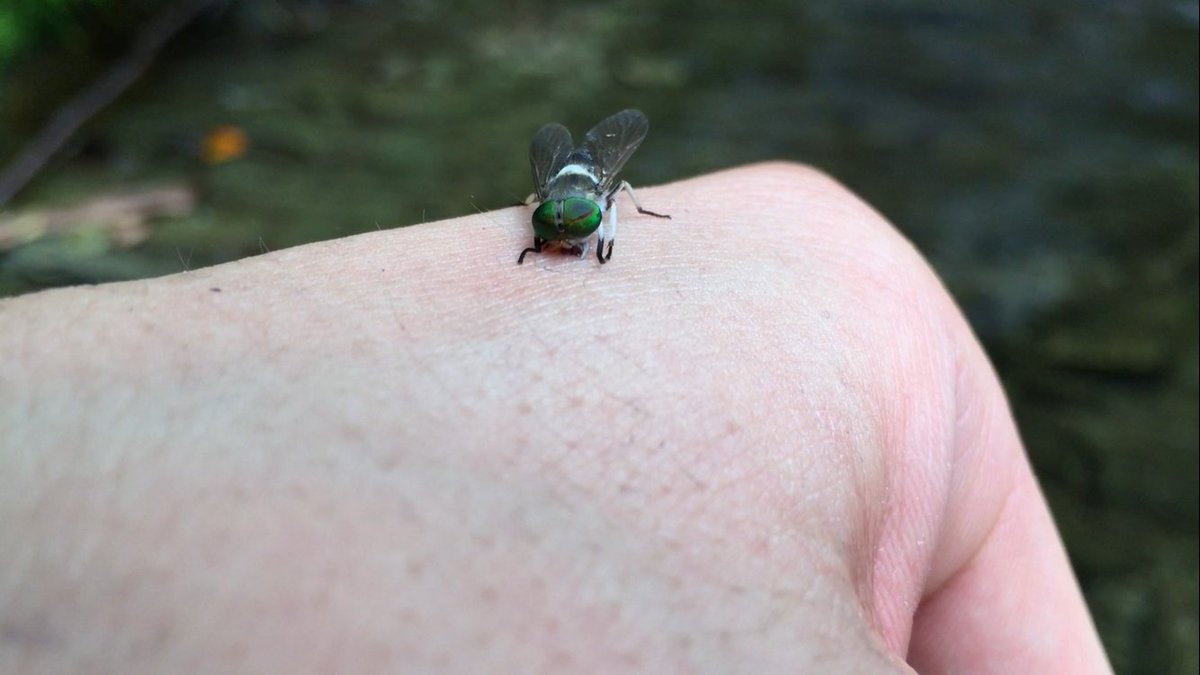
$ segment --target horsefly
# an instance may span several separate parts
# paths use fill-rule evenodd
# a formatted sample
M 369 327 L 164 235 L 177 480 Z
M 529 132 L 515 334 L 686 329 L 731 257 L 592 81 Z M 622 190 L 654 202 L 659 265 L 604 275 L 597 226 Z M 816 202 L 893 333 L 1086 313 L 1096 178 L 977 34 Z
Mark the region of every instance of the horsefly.
M 591 235 L 597 231 L 597 258 L 602 265 L 611 259 L 617 224 L 616 196 L 623 191 L 627 192 L 639 213 L 662 218 L 671 217 L 643 209 L 629 183 L 617 179 L 618 173 L 643 141 L 649 129 L 648 119 L 639 110 L 627 109 L 602 120 L 585 135 L 582 144 L 576 147 L 567 128 L 557 123 L 545 124 L 533 137 L 530 147 L 530 160 L 536 191 L 526 200 L 526 204 L 539 203 L 531 216 L 535 243 L 521 252 L 517 262 L 521 265 L 528 252 L 540 253 L 547 244 L 555 244 L 582 257 L 586 256 Z

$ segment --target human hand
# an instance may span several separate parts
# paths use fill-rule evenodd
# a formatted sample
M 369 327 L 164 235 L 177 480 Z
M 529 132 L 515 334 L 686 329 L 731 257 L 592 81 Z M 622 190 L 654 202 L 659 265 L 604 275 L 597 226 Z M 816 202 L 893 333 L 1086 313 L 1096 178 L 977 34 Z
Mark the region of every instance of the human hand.
M 1107 664 L 990 365 L 952 302 L 921 258 L 883 219 L 825 176 L 793 165 L 767 164 L 638 191 L 646 207 L 673 215 L 671 222 L 626 215 L 611 263 L 548 253 L 514 263 L 529 240 L 528 209 L 511 209 L 300 247 L 162 279 L 47 292 L 0 303 L 0 672 L 539 672 L 920 672 L 1106 673 Z

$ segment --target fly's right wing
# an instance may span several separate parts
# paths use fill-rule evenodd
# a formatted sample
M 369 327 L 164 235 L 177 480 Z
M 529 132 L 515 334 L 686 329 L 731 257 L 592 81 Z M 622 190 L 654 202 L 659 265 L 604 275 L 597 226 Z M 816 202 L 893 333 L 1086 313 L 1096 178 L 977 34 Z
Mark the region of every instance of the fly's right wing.
M 536 191 L 538 198 L 544 200 L 547 194 L 547 183 L 565 166 L 573 148 L 571 135 L 567 128 L 558 123 L 549 123 L 540 128 L 531 141 L 530 150 L 530 160 Z
M 603 120 L 587 133 L 581 148 L 590 154 L 599 168 L 599 180 L 601 192 L 606 193 L 613 187 L 617 174 L 643 141 L 649 131 L 649 124 L 644 114 L 634 109 L 626 109 Z

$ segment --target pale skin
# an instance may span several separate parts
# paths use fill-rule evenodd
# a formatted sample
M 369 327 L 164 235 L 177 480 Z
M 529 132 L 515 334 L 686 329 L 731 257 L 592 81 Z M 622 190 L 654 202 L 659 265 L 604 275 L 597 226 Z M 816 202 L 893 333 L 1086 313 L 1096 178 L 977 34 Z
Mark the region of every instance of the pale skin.
M 769 163 L 638 191 L 642 203 L 674 220 L 637 216 L 625 196 L 618 199 L 625 225 L 610 264 L 549 251 L 514 264 L 529 239 L 529 208 L 517 208 L 320 243 L 155 280 L 51 291 L 0 303 L 0 672 L 407 672 L 1106 673 L 1108 666 L 992 369 L 961 315 L 919 254 L 878 214 L 818 171 Z

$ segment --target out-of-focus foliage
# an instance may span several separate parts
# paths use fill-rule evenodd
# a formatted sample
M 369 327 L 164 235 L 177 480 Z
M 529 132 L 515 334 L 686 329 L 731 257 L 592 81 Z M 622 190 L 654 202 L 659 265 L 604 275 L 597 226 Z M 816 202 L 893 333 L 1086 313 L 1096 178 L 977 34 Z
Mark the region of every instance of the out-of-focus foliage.
M 87 33 L 80 25 L 80 12 L 110 5 L 109 0 L 9 0 L 0 7 L 0 73 L 18 57 L 37 44 L 40 39 L 85 41 Z

